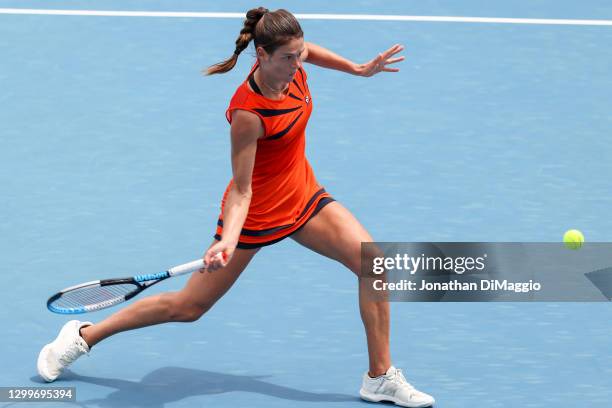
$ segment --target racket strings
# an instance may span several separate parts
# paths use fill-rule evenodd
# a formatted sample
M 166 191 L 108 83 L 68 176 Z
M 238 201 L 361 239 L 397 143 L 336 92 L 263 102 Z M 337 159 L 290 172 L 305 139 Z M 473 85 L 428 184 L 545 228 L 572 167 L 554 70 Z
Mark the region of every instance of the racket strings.
M 54 306 L 68 309 L 94 305 L 109 301 L 123 297 L 136 289 L 135 284 L 116 284 L 118 285 L 84 287 L 67 292 L 53 302 Z

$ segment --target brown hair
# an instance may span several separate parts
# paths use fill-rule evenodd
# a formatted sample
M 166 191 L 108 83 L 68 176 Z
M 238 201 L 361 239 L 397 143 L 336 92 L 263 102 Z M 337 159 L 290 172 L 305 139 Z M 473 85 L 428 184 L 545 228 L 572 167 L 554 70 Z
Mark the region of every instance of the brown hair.
M 303 32 L 299 23 L 295 17 L 288 10 L 281 9 L 271 12 L 267 9 L 263 7 L 249 10 L 246 14 L 246 18 L 244 24 L 236 41 L 236 47 L 232 56 L 225 60 L 211 66 L 205 71 L 206 75 L 228 72 L 235 66 L 239 55 L 247 47 L 252 39 L 256 48 L 261 46 L 267 53 L 271 54 L 279 47 L 289 42 L 291 39 L 303 37 Z

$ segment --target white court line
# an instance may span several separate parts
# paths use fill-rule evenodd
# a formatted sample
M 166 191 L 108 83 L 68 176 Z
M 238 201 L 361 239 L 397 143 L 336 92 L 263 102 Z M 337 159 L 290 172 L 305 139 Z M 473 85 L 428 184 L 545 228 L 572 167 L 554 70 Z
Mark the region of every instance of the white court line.
M 295 16 L 299 19 L 334 20 L 394 21 L 437 22 L 466 23 L 526 24 L 547 25 L 607 26 L 612 26 L 612 20 L 556 19 L 501 18 L 479 17 L 422 16 L 392 15 L 331 14 L 302 14 L 296 13 Z M 80 10 L 25 9 L 0 8 L 0 14 L 58 15 L 67 16 L 100 16 L 123 17 L 159 17 L 182 18 L 245 18 L 245 13 L 215 12 L 164 12 L 128 11 Z

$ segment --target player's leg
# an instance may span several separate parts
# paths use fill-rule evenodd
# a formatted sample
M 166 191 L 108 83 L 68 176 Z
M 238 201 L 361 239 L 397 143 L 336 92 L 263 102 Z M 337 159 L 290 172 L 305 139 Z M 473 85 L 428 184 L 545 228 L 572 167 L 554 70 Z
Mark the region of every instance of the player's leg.
M 360 391 L 361 398 L 372 402 L 391 401 L 404 407 L 425 407 L 434 404 L 433 397 L 416 389 L 406 380 L 401 371 L 392 366 L 389 348 L 389 336 L 390 314 L 388 301 L 371 299 L 365 285 L 369 284 L 367 280 L 359 280 L 359 305 L 367 339 L 369 359 L 369 372 L 364 374 Z M 325 207 L 292 236 L 297 242 L 323 255 L 340 262 L 359 276 L 361 265 L 361 242 L 372 242 L 371 236 L 352 214 L 338 202 L 332 202 Z M 381 255 L 377 249 L 370 247 L 371 252 L 363 256 L 371 258 Z
M 357 275 L 360 273 L 361 261 L 361 242 L 371 242 L 372 238 L 368 232 L 350 212 L 338 202 L 328 204 L 299 230 L 293 234 L 292 238 L 309 249 L 340 262 Z M 367 340 L 370 367 L 370 374 L 377 375 L 384 373 L 391 365 L 391 360 L 389 348 L 389 326 L 390 314 L 388 301 L 374 301 L 367 296 L 364 288 L 365 282 L 360 282 L 359 293 L 359 303 L 361 316 L 365 329 Z
M 194 272 L 182 291 L 165 293 L 144 298 L 120 310 L 106 319 L 96 324 L 74 320 L 66 323 L 55 340 L 44 346 L 39 354 L 37 365 L 40 376 L 48 382 L 54 381 L 69 365 L 82 355 L 88 353 L 93 345 L 115 333 L 167 322 L 191 322 L 196 320 L 212 307 L 228 290 L 246 267 L 258 249 L 237 249 L 227 266 L 214 272 Z

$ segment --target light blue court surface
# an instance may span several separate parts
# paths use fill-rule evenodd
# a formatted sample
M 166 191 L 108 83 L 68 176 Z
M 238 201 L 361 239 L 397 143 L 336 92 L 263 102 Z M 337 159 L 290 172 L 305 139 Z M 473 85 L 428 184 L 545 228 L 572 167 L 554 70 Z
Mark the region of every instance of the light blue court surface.
M 222 193 L 230 176 L 228 127 L 223 114 L 231 96 L 253 62 L 252 52 L 243 54 L 236 69 L 224 76 L 203 77 L 199 70 L 231 54 L 241 19 L 164 18 L 0 15 L 0 186 L 2 285 L 0 386 L 37 386 L 36 357 L 41 346 L 53 339 L 67 318 L 47 312 L 44 302 L 52 292 L 83 281 L 158 271 L 200 256 L 211 241 Z M 580 26 L 314 20 L 302 20 L 306 38 L 362 63 L 397 42 L 407 46 L 400 73 L 363 79 L 307 65 L 315 109 L 308 128 L 308 156 L 320 182 L 381 241 L 498 241 L 557 242 L 568 228 L 582 229 L 588 241 L 612 241 L 612 164 L 612 27 Z M 356 280 L 349 271 L 286 240 L 261 251 L 231 291 L 199 323 L 156 326 L 121 334 L 98 345 L 54 386 L 76 386 L 79 407 L 367 407 L 356 397 L 362 374 L 367 368 L 367 352 L 357 304 Z M 436 396 L 438 407 L 608 407 L 612 398 L 612 309 L 609 303 L 495 303 L 453 304 L 399 303 L 392 306 L 392 350 L 394 362 L 416 386 Z M 284 7 L 294 12 L 581 19 L 612 19 L 610 1 L 448 1 L 269 2 L 267 8 Z M 196 1 L 0 1 L 0 8 L 241 12 L 259 4 L 238 0 L 232 6 Z M 155 286 L 149 293 L 180 289 L 184 277 Z M 84 316 L 98 322 L 116 309 Z

